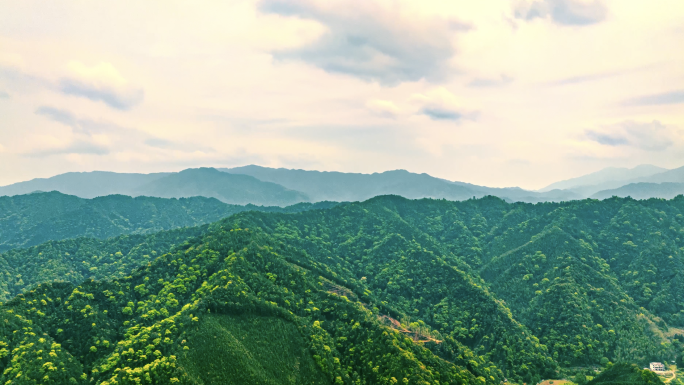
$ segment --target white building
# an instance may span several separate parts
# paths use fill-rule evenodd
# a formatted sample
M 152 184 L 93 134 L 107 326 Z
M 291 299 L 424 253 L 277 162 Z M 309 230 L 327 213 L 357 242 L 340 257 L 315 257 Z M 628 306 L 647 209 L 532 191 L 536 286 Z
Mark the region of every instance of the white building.
M 660 372 L 665 371 L 665 368 L 663 363 L 657 362 L 651 362 L 650 365 L 650 370 L 654 372 Z

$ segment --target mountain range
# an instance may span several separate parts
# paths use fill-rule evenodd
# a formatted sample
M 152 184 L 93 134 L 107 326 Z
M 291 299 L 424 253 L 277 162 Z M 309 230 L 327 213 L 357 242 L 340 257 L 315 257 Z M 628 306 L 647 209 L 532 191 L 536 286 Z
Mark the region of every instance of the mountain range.
M 0 254 L 0 381 L 14 383 L 18 377 L 27 383 L 124 384 L 464 384 L 537 383 L 542 379 L 567 377 L 585 368 L 616 363 L 680 362 L 684 352 L 684 198 L 639 201 L 627 198 L 532 204 L 507 202 L 494 196 L 458 202 L 432 199 L 409 200 L 398 196 L 379 196 L 363 202 L 314 205 L 301 204 L 289 209 L 242 210 L 212 223 L 186 228 L 183 223 L 206 220 L 224 204 L 214 199 L 135 198 L 114 196 L 84 201 L 56 193 L 38 193 L 2 199 L 27 230 L 41 222 L 40 212 L 63 199 L 68 207 L 92 207 L 80 211 L 80 226 L 88 236 L 108 218 L 132 224 L 120 227 L 121 235 L 104 239 L 54 232 L 53 239 L 34 246 L 12 249 Z M 602 382 L 612 373 L 635 385 L 647 374 L 625 365 L 606 370 Z M 149 214 L 168 206 L 178 221 Z M 139 229 L 148 222 L 150 229 L 166 226 L 172 229 L 149 233 Z M 68 216 L 69 210 L 57 209 L 45 215 Z
M 133 197 L 122 195 L 110 195 L 89 199 L 82 198 L 53 191 L 52 192 L 0 197 L 0 252 L 15 248 L 28 247 L 52 240 L 85 237 L 103 239 L 125 234 L 149 234 L 164 230 L 195 226 L 213 222 L 239 212 L 252 210 L 259 211 L 292 213 L 306 210 L 332 207 L 337 204 L 333 202 L 301 203 L 287 207 L 246 205 L 242 206 L 223 203 L 217 199 L 198 196 L 189 198 L 167 199 L 152 197 Z
M 99 171 L 61 174 L 50 178 L 36 179 L 0 187 L 0 195 L 14 196 L 39 191 L 56 191 L 83 198 L 90 198 L 115 194 L 169 198 L 182 198 L 200 196 L 217 199 L 225 203 L 237 205 L 279 206 L 283 207 L 302 202 L 340 201 L 363 201 L 379 195 L 398 195 L 411 199 L 429 198 L 459 201 L 487 196 L 495 196 L 510 202 L 558 202 L 588 198 L 603 199 L 615 196 L 641 199 L 656 198 L 671 198 L 684 192 L 684 167 L 670 170 L 648 165 L 638 166 L 632 169 L 622 168 L 608 168 L 585 176 L 554 183 L 538 191 L 530 191 L 515 187 L 507 188 L 493 188 L 461 182 L 454 182 L 424 174 L 413 173 L 403 170 L 397 170 L 370 174 L 314 171 L 262 167 L 251 165 L 234 168 L 207 168 L 189 169 L 173 173 L 131 174 Z
M 546 192 L 558 189 L 574 193 L 585 198 L 603 199 L 613 196 L 625 197 L 629 196 L 637 199 L 660 198 L 668 199 L 680 194 L 684 193 L 684 167 L 670 170 L 651 165 L 642 165 L 632 168 L 617 168 L 611 167 L 579 177 L 554 183 L 538 191 Z

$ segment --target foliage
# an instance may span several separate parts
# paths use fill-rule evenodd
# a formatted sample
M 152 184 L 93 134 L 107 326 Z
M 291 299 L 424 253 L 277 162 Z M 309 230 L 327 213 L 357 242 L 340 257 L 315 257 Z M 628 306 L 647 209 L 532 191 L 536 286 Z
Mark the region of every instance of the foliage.
M 634 385 L 643 384 L 662 385 L 663 382 L 656 373 L 646 369 L 640 369 L 637 365 L 624 363 L 619 363 L 612 366 L 601 373 L 592 380 L 588 382 L 588 385 L 610 384 L 611 385 Z
M 252 368 L 253 382 L 280 372 L 285 364 L 271 358 L 276 352 L 266 350 L 258 339 L 224 346 L 233 351 L 216 361 L 216 366 L 221 368 L 208 379 L 197 374 L 205 366 L 206 341 L 216 335 L 218 326 L 249 335 L 249 325 L 227 325 L 223 317 L 266 317 L 273 321 L 260 321 L 264 335 L 255 338 L 281 338 L 296 342 L 290 345 L 304 358 L 292 375 L 312 383 L 365 384 L 388 383 L 494 383 L 500 381 L 500 376 L 479 380 L 468 370 L 438 358 L 428 349 L 382 324 L 377 302 L 367 296 L 364 302 L 331 292 L 324 278 L 278 254 L 275 247 L 286 249 L 258 232 L 228 228 L 217 229 L 164 255 L 127 277 L 109 282 L 87 281 L 76 287 L 69 284 L 43 284 L 5 304 L 4 310 L 19 317 L 25 324 L 41 324 L 40 331 L 70 352 L 86 374 L 74 380 L 109 384 L 201 383 L 212 378 L 235 378 L 236 373 L 248 375 L 243 369 Z M 22 328 L 18 325 L 6 329 L 1 337 L 7 343 L 7 362 L 30 366 L 22 352 L 30 348 L 30 341 L 11 339 Z M 250 352 L 243 361 L 229 360 L 245 350 Z M 53 360 L 56 367 L 68 366 L 58 355 Z M 295 259 L 304 257 L 304 253 L 291 250 Z M 28 370 L 20 366 L 15 373 L 26 375 Z
M 284 212 L 291 213 L 313 209 L 328 208 L 337 204 L 332 202 L 302 203 L 286 207 L 266 207 L 249 204 L 245 206 L 226 204 L 216 199 L 196 196 L 189 198 L 171 199 L 142 196 L 134 198 L 122 195 L 109 195 L 87 200 L 53 191 L 49 192 L 14 196 L 0 196 L 0 252 L 14 248 L 34 246 L 47 241 L 81 237 L 90 237 L 102 239 L 128 234 L 151 234 L 159 231 L 200 225 L 212 222 L 239 212 L 247 211 Z
M 671 361 L 684 348 L 669 326 L 682 326 L 682 303 L 684 199 L 638 201 L 627 199 L 535 204 L 509 204 L 497 198 L 453 202 L 429 199 L 414 201 L 386 195 L 362 203 L 330 204 L 326 210 L 291 210 L 295 213 L 246 211 L 205 226 L 98 240 L 87 238 L 48 242 L 29 249 L 7 251 L 0 260 L 5 298 L 19 294 L 0 308 L 6 320 L 0 332 L 3 375 L 36 380 L 53 372 L 55 381 L 98 384 L 215 383 L 444 384 L 498 384 L 503 381 L 534 383 L 558 375 L 563 368 L 625 362 Z M 50 347 L 51 366 L 37 366 Z M 617 363 L 605 372 L 624 367 Z

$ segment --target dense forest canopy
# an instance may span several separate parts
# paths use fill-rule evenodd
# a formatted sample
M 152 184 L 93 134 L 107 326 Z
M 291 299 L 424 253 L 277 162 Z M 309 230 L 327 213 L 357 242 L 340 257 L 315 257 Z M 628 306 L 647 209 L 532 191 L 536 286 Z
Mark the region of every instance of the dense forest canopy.
M 147 234 L 123 235 L 108 239 L 77 238 L 53 241 L 0 255 L 0 285 L 5 299 L 0 322 L 0 382 L 124 384 L 132 383 L 413 384 L 498 384 L 503 381 L 534 383 L 545 378 L 557 378 L 570 368 L 598 366 L 607 362 L 640 364 L 682 359 L 684 316 L 684 199 L 638 201 L 620 198 L 537 204 L 509 203 L 494 197 L 459 202 L 382 196 L 366 201 L 292 213 L 244 211 L 208 225 Z
M 662 385 L 663 381 L 653 372 L 649 370 L 641 369 L 635 364 L 619 363 L 608 368 L 589 382 L 588 385 L 618 385 L 627 384 Z
M 84 236 L 103 239 L 125 234 L 149 234 L 163 230 L 195 226 L 213 222 L 239 212 L 252 210 L 271 212 L 297 212 L 317 208 L 326 208 L 338 204 L 333 202 L 301 203 L 286 207 L 225 204 L 217 199 L 198 196 L 188 198 L 170 199 L 141 196 L 133 198 L 125 195 L 113 195 L 103 196 L 92 199 L 85 199 L 54 191 L 12 196 L 0 196 L 0 252 L 15 248 L 33 246 L 51 240 L 57 240 Z

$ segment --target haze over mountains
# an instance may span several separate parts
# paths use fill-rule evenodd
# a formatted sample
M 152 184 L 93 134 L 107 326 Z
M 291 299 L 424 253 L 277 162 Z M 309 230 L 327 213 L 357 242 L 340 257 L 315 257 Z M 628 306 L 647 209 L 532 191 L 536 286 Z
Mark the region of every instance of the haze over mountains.
M 618 188 L 638 178 L 649 177 L 669 170 L 663 168 L 651 165 L 640 165 L 631 169 L 627 168 L 621 168 L 609 167 L 593 173 L 570 179 L 553 183 L 538 191 L 550 191 L 555 189 L 568 190 L 574 191 L 581 195 L 590 196 L 597 192 L 604 190 Z
M 670 170 L 651 165 L 642 165 L 632 168 L 607 168 L 594 173 L 554 183 L 537 191 L 525 190 L 517 187 L 495 188 L 442 179 L 425 174 L 412 173 L 404 170 L 395 170 L 370 174 L 300 170 L 249 165 L 235 168 L 207 168 L 187 169 L 180 172 L 142 174 L 106 172 L 102 171 L 65 173 L 49 178 L 40 178 L 0 187 L 0 195 L 19 195 L 39 191 L 55 191 L 83 198 L 90 198 L 115 194 L 169 198 L 181 198 L 199 196 L 217 199 L 225 203 L 238 205 L 287 206 L 302 202 L 340 201 L 363 201 L 379 195 L 399 195 L 410 199 L 431 198 L 457 201 L 493 195 L 509 202 L 527 202 L 532 203 L 548 201 L 557 202 L 588 198 L 603 199 L 615 196 L 639 199 L 658 198 L 670 198 L 684 193 L 684 167 Z
M 589 197 L 597 199 L 605 199 L 613 196 L 624 197 L 631 197 L 636 199 L 663 198 L 669 199 L 684 193 L 684 167 L 670 170 L 651 165 L 641 165 L 631 169 L 625 168 L 607 168 L 594 173 L 571 179 L 554 183 L 538 191 L 548 191 L 556 189 L 573 192 L 584 197 Z

